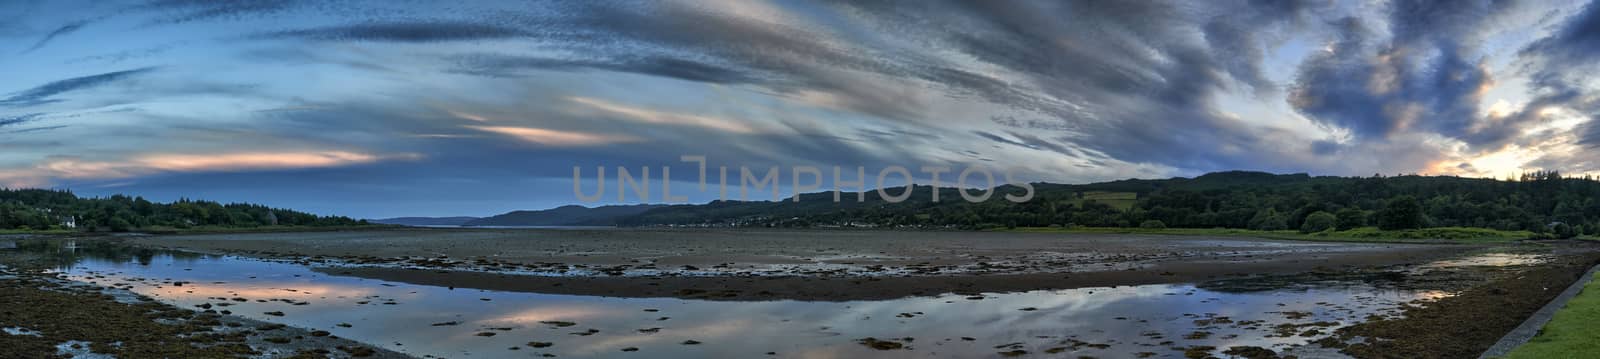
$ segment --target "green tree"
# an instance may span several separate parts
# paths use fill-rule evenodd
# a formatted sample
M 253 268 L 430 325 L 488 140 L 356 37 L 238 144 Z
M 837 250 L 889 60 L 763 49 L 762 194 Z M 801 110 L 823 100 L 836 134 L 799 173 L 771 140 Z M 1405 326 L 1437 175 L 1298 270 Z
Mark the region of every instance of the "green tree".
M 1161 220 L 1153 220 L 1146 220 L 1140 223 L 1140 228 L 1151 229 L 1164 229 L 1168 226 Z
M 1254 217 L 1250 220 L 1250 228 L 1258 230 L 1283 230 L 1288 229 L 1286 217 L 1280 214 L 1273 208 L 1267 208 L 1266 210 L 1258 211 Z
M 1303 233 L 1309 233 L 1320 232 L 1335 228 L 1339 219 L 1333 214 L 1323 211 L 1317 211 L 1308 215 L 1303 222 L 1300 231 Z
M 1394 198 L 1390 200 L 1385 208 L 1378 212 L 1378 225 L 1380 229 L 1387 230 L 1415 229 L 1422 227 L 1424 221 L 1422 205 L 1415 197 L 1407 195 Z
M 126 232 L 132 229 L 132 224 L 128 221 L 122 218 L 118 217 L 114 217 L 109 221 L 108 225 L 112 231 L 117 232 Z
M 1563 222 L 1558 222 L 1553 229 L 1553 234 L 1560 239 L 1569 239 L 1577 237 L 1579 233 L 1571 226 Z
M 1348 230 L 1365 226 L 1367 217 L 1365 212 L 1355 208 L 1347 207 L 1340 210 L 1335 213 L 1336 219 L 1336 229 L 1342 231 Z

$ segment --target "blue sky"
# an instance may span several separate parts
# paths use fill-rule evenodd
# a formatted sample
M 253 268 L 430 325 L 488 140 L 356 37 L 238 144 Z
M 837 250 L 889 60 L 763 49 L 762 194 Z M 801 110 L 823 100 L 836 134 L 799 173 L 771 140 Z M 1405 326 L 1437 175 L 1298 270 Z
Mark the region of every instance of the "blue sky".
M 1415 173 L 1499 177 L 1539 168 L 1594 173 L 1595 111 L 1594 56 L 1600 49 L 1600 8 L 1583 1 L 995 1 L 652 1 L 498 2 L 233 0 L 229 1 L 0 1 L 0 186 L 69 188 L 87 196 L 126 193 L 164 201 L 184 197 L 253 202 L 350 216 L 479 215 L 573 204 L 572 167 L 673 166 L 674 192 L 704 202 L 717 194 L 697 191 L 695 165 L 678 161 L 681 155 L 706 155 L 711 166 L 782 167 L 786 183 L 792 166 L 866 168 L 981 166 L 1032 181 L 1078 183 L 1135 177 L 1160 178 L 1234 169 L 1343 175 Z

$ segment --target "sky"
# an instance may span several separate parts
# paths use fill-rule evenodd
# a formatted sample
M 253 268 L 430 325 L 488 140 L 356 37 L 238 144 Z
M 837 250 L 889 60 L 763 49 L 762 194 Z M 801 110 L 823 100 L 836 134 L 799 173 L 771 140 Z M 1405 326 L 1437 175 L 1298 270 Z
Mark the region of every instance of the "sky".
M 718 198 L 717 168 L 726 166 L 735 185 L 742 166 L 759 176 L 777 165 L 784 195 L 814 179 L 795 166 L 817 167 L 826 190 L 838 165 L 848 183 L 863 166 L 870 189 L 879 170 L 901 165 L 924 184 L 933 179 L 922 167 L 945 167 L 944 183 L 966 168 L 981 168 L 1022 181 L 1081 183 L 1130 178 L 1168 178 L 1230 169 L 1351 176 L 1416 174 L 1503 178 L 1529 170 L 1600 173 L 1600 125 L 1590 121 L 1600 108 L 1595 72 L 1600 66 L 1600 3 L 1556 0 L 1354 1 L 1209 0 L 1205 1 L 404 1 L 219 0 L 75 1 L 0 1 L 0 187 L 55 188 L 93 196 L 123 193 L 164 201 L 187 198 L 248 202 L 356 217 L 481 215 L 578 203 L 573 174 L 578 167 L 582 192 L 594 193 L 596 168 L 608 170 L 604 203 L 639 203 L 637 196 L 617 198 L 617 167 L 653 170 L 653 202 L 661 202 L 661 171 L 670 171 L 672 194 L 692 203 Z M 712 185 L 701 191 L 698 165 L 681 156 L 705 156 Z

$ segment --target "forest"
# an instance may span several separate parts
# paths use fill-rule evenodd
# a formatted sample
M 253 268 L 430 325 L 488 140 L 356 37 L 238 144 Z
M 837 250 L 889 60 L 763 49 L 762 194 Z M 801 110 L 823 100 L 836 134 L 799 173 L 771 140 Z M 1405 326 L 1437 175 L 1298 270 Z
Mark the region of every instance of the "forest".
M 0 230 L 62 230 L 127 232 L 131 230 L 209 228 L 252 228 L 274 226 L 337 226 L 364 225 L 366 221 L 336 216 L 322 216 L 296 211 L 243 203 L 222 204 L 215 202 L 183 199 L 170 203 L 156 203 L 143 198 L 118 195 L 101 198 L 83 198 L 69 191 L 30 189 L 0 189 Z
M 1137 179 L 1078 185 L 1035 183 L 1036 195 L 1031 201 L 1015 204 L 1000 198 L 999 193 L 1021 193 L 1021 188 L 1002 186 L 991 200 L 979 203 L 963 202 L 953 188 L 940 189 L 941 202 L 931 201 L 931 187 L 917 186 L 911 200 L 898 203 L 883 201 L 875 191 L 866 191 L 867 201 L 857 203 L 854 193 L 845 193 L 842 203 L 833 203 L 831 192 L 805 194 L 799 202 L 745 202 L 729 201 L 664 207 L 619 220 L 619 225 L 636 226 L 664 225 L 778 227 L 930 227 L 964 229 L 1061 226 L 1175 228 L 1219 228 L 1315 232 L 1373 226 L 1386 230 L 1441 227 L 1468 227 L 1529 231 L 1561 237 L 1600 233 L 1600 181 L 1589 177 L 1566 177 L 1555 171 L 1537 171 L 1506 179 L 1406 175 L 1400 176 L 1340 177 L 1233 171 L 1207 174 L 1193 178 Z

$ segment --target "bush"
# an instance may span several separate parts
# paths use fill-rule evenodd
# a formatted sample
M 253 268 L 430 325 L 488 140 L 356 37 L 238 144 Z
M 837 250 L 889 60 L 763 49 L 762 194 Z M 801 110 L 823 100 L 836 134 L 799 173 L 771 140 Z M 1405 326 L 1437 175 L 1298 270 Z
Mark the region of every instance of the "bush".
M 1320 232 L 1335 228 L 1338 221 L 1336 216 L 1327 212 L 1322 211 L 1318 211 L 1308 215 L 1305 219 L 1300 229 L 1301 233 L 1309 233 Z
M 113 218 L 109 221 L 109 225 L 112 231 L 117 232 L 127 232 L 132 229 L 133 225 L 125 219 L 119 217 L 117 218 Z
M 1151 219 L 1153 220 L 1146 220 L 1140 223 L 1140 228 L 1149 229 L 1165 229 L 1166 227 L 1163 221 Z
M 1402 196 L 1391 200 L 1385 208 L 1378 213 L 1378 228 L 1385 230 L 1412 229 L 1422 228 L 1424 221 L 1421 203 L 1414 196 Z
M 1271 208 L 1262 211 L 1258 211 L 1255 215 L 1249 222 L 1250 229 L 1271 231 L 1272 230 L 1284 230 L 1289 229 L 1287 223 L 1287 218 L 1277 213 L 1275 209 Z
M 1367 225 L 1367 214 L 1363 211 L 1359 209 L 1346 207 L 1336 212 L 1336 229 L 1340 231 L 1346 231 L 1357 228 L 1363 227 Z
M 1558 223 L 1553 230 L 1555 237 L 1561 239 L 1569 239 L 1577 237 L 1579 233 L 1572 227 L 1565 223 Z

